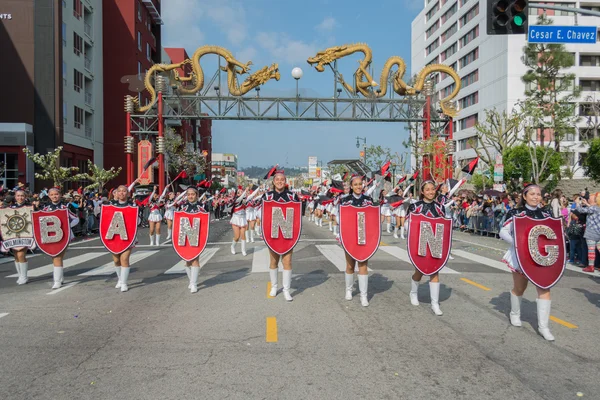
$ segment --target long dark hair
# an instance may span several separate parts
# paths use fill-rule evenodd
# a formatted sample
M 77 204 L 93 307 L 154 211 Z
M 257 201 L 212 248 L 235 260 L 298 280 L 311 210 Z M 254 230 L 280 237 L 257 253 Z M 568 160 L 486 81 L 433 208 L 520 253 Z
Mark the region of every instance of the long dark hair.
M 519 199 L 517 203 L 517 208 L 524 208 L 526 204 L 524 197 L 526 193 L 535 188 L 539 189 L 541 192 L 541 188 L 536 184 L 533 184 L 526 186 L 522 191 L 519 197 Z
M 435 189 L 435 182 L 432 180 L 426 180 L 421 184 L 420 189 L 419 196 L 422 201 L 424 198 L 424 196 L 423 191 L 426 185 L 429 184 L 433 185 Z M 435 198 L 434 199 L 435 201 Z

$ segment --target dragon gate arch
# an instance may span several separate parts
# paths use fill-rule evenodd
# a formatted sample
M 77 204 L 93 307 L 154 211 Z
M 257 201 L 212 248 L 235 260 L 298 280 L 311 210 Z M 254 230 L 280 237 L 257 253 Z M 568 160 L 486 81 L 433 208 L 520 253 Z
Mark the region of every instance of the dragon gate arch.
M 333 96 L 329 98 L 313 98 L 301 97 L 296 89 L 296 97 L 261 97 L 259 93 L 260 87 L 269 81 L 281 79 L 277 63 L 264 67 L 250 74 L 252 62 L 243 63 L 236 59 L 231 52 L 222 47 L 206 45 L 198 48 L 190 58 L 176 64 L 156 64 L 149 69 L 144 78 L 144 87 L 152 99 L 147 105 L 141 105 L 137 97 L 125 96 L 125 107 L 127 122 L 127 133 L 125 137 L 125 151 L 127 155 L 127 177 L 130 182 L 134 180 L 133 162 L 134 134 L 141 140 L 156 135 L 156 147 L 159 158 L 159 185 L 162 191 L 165 176 L 164 161 L 164 119 L 262 120 L 394 122 L 423 123 L 423 140 L 429 140 L 437 125 L 438 136 L 446 138 L 444 142 L 449 154 L 444 172 L 445 178 L 452 174 L 452 152 L 454 148 L 452 121 L 459 111 L 453 100 L 460 90 L 460 77 L 451 67 L 439 64 L 428 65 L 418 73 L 412 86 L 403 81 L 406 65 L 402 58 L 393 55 L 385 62 L 378 83 L 372 78 L 372 50 L 365 44 L 359 43 L 327 48 L 306 61 L 319 72 L 323 72 L 327 65 L 333 73 Z M 444 73 L 453 79 L 454 87 L 450 94 L 439 101 L 439 114 L 432 105 L 433 87 L 428 78 L 432 73 Z M 361 52 L 364 56 L 353 76 L 353 85 L 347 82 L 337 68 L 338 59 Z M 200 61 L 205 55 L 218 55 L 219 66 L 207 84 Z M 424 175 L 431 174 L 430 158 L 423 156 Z M 226 92 L 221 88 L 223 73 L 226 77 Z M 243 96 L 253 89 L 257 90 L 255 97 Z M 191 67 L 191 73 L 182 72 L 187 64 Z M 209 95 L 209 89 L 214 89 L 217 95 Z M 239 85 L 238 78 L 244 76 L 245 80 Z M 416 97 L 421 93 L 425 95 L 425 99 Z M 415 104 L 420 115 L 414 113 Z

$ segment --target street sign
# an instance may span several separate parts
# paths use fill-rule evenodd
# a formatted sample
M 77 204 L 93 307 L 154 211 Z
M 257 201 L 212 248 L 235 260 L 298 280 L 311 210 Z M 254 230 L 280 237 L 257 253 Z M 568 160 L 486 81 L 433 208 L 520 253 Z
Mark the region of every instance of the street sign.
M 501 154 L 497 154 L 495 159 L 494 174 L 494 182 L 502 182 L 503 180 L 503 161 L 502 156 Z
M 591 44 L 597 44 L 597 26 L 565 26 L 543 25 L 530 25 L 528 32 L 528 43 L 552 43 L 557 44 L 568 43 Z

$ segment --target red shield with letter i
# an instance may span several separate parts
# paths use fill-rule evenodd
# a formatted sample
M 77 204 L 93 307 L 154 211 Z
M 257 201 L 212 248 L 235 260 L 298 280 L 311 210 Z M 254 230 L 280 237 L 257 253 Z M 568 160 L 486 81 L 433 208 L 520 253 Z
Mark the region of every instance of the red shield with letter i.
M 566 250 L 562 219 L 558 218 L 533 219 L 526 216 L 515 216 L 513 219 L 514 241 L 517 258 L 522 271 L 527 278 L 537 286 L 543 289 L 548 289 L 555 285 L 563 275 L 566 265 Z
M 440 271 L 446 264 L 449 258 L 452 238 L 452 220 L 447 218 L 438 217 L 434 218 L 419 214 L 411 214 L 409 218 L 407 246 L 409 258 L 416 269 L 425 275 L 432 275 Z
M 176 211 L 174 214 L 173 223 L 172 242 L 175 252 L 185 261 L 191 261 L 199 257 L 202 252 L 205 248 L 208 240 L 210 215 L 208 212 L 190 213 L 182 211 Z
M 136 240 L 137 231 L 138 207 L 131 206 L 123 207 L 117 207 L 113 205 L 103 205 L 101 209 L 100 222 L 99 229 L 100 237 L 104 246 L 113 254 L 119 254 L 132 247 Z
M 68 210 L 64 209 L 62 210 L 32 212 L 32 218 L 34 237 L 38 247 L 46 254 L 52 257 L 56 257 L 66 249 L 70 240 L 70 227 Z
M 340 239 L 342 246 L 346 252 L 356 260 L 360 262 L 366 261 L 373 256 L 379 247 L 381 236 L 380 211 L 380 206 L 375 206 L 357 207 L 350 205 L 342 205 L 340 209 L 339 226 L 340 224 Z
M 300 202 L 279 202 L 271 200 L 263 201 L 261 222 L 265 242 L 269 248 L 277 254 L 284 255 L 294 248 L 300 238 L 302 221 L 302 208 Z

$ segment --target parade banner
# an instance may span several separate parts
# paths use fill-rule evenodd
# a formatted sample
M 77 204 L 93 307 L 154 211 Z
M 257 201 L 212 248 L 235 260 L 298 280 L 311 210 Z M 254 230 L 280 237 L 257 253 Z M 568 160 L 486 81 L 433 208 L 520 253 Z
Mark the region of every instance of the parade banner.
M 210 213 L 202 211 L 197 213 L 190 213 L 182 211 L 175 211 L 173 221 L 172 242 L 175 252 L 185 261 L 191 261 L 199 257 L 205 248 L 208 240 L 209 232 Z
M 357 207 L 350 205 L 341 205 L 339 211 L 340 239 L 342 246 L 346 252 L 356 260 L 360 262 L 366 261 L 372 257 L 378 249 L 381 239 L 380 206 L 375 206 Z
M 407 246 L 409 258 L 416 269 L 425 275 L 432 275 L 440 271 L 446 264 L 449 258 L 452 238 L 452 220 L 448 218 L 437 217 L 433 218 L 420 214 L 411 214 L 409 218 Z
M 138 207 L 131 206 L 123 207 L 119 207 L 112 205 L 103 205 L 101 209 L 99 231 L 103 245 L 113 254 L 119 254 L 133 246 L 136 240 L 138 224 L 137 225 L 138 213 Z
M 32 213 L 33 229 L 34 237 L 37 245 L 43 252 L 51 257 L 55 257 L 62 253 L 67 247 L 70 241 L 70 230 L 69 211 L 65 209 L 50 211 L 38 211 Z
M 518 261 L 522 271 L 529 280 L 537 286 L 543 289 L 548 289 L 555 285 L 563 275 L 566 265 L 566 250 L 562 219 L 558 218 L 533 219 L 526 216 L 514 216 L 513 221 L 515 249 Z
M 270 249 L 276 253 L 282 255 L 287 253 L 294 248 L 300 238 L 302 219 L 302 210 L 301 202 L 278 202 L 271 200 L 263 201 L 261 224 L 263 228 L 263 234 L 265 242 Z
M 0 232 L 3 241 L 2 246 L 5 250 L 29 248 L 35 247 L 35 241 L 33 236 L 32 221 L 33 206 L 24 206 L 19 208 L 10 208 L 0 209 Z

